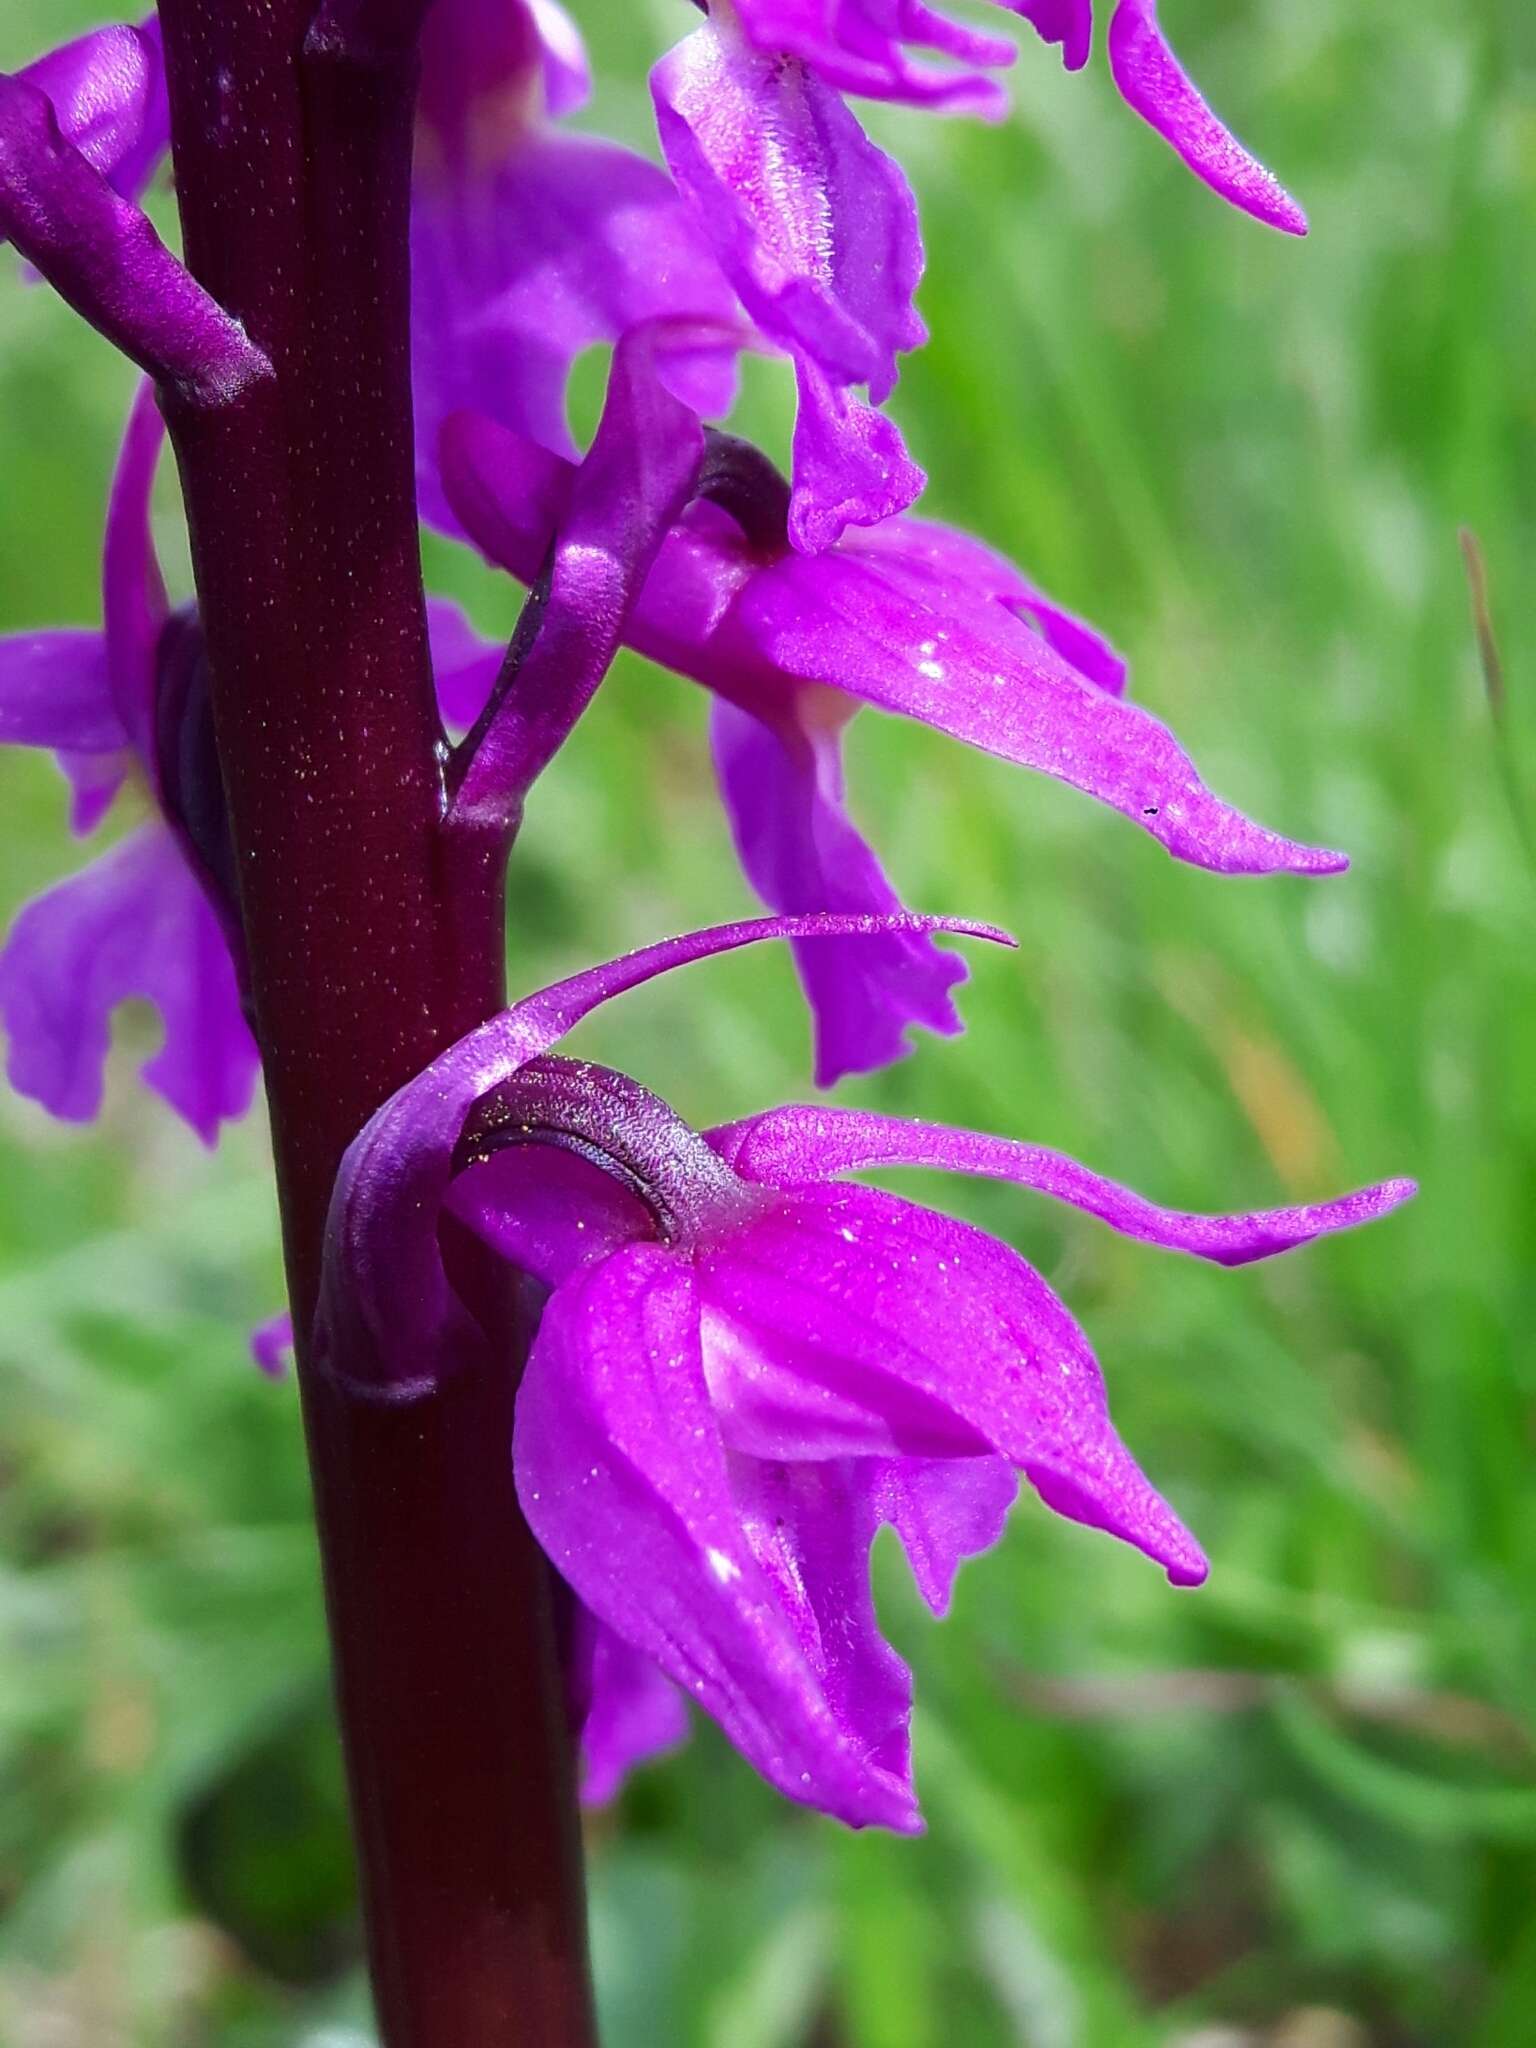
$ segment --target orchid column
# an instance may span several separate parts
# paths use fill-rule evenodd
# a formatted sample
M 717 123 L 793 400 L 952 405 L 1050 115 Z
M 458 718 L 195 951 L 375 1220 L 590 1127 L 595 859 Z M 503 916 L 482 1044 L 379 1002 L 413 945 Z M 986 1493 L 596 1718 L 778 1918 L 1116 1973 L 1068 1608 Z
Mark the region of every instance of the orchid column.
M 499 848 L 457 844 L 445 826 L 414 496 L 409 327 L 409 185 L 419 6 L 339 3 L 315 22 L 312 0 L 168 0 L 162 12 L 187 266 L 265 354 L 272 370 L 221 403 L 172 397 L 167 407 L 185 489 L 271 1113 L 296 1327 L 309 1327 L 327 1202 L 342 1151 L 373 1110 L 429 1058 L 504 1001 Z M 550 1577 L 504 1480 L 512 1379 L 460 1374 L 436 1401 L 402 1410 L 356 1403 L 306 1374 L 306 1409 L 378 2004 L 389 2048 L 463 2048 L 466 2043 L 580 2044 L 589 2032 L 576 1806 L 556 1657 Z

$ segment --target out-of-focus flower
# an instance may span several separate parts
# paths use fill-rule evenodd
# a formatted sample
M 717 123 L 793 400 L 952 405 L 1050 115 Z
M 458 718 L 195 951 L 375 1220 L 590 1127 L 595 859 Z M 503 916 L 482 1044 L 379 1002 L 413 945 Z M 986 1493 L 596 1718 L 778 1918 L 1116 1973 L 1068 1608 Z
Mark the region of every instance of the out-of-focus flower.
M 288 1374 L 294 1346 L 294 1333 L 291 1315 L 284 1311 L 271 1317 L 250 1331 L 249 1344 L 252 1361 L 263 1374 L 272 1379 L 281 1379 Z
M 131 417 L 111 494 L 103 554 L 103 629 L 98 633 L 64 630 L 16 636 L 0 643 L 0 740 L 55 749 L 74 786 L 75 829 L 90 831 L 130 778 L 142 788 L 156 815 L 80 872 L 22 910 L 0 955 L 0 1011 L 9 1039 L 11 1085 L 64 1120 L 90 1120 L 100 1108 L 112 1010 L 134 996 L 154 1004 L 164 1025 L 163 1046 L 144 1066 L 144 1078 L 208 1144 L 249 1105 L 258 1063 L 232 961 L 233 881 L 224 863 L 201 637 L 193 618 L 169 610 L 150 534 L 150 494 L 164 431 L 152 395 L 144 389 Z
M 71 824 L 82 836 L 97 828 L 126 784 L 136 789 L 153 815 L 80 872 L 21 910 L 0 957 L 0 1016 L 8 1036 L 11 1085 L 63 1120 L 90 1121 L 100 1109 L 112 1011 L 123 1001 L 141 997 L 159 1010 L 165 1037 L 142 1076 L 208 1144 L 249 1107 L 258 1063 L 235 967 L 240 949 L 235 882 L 225 829 L 201 634 L 194 607 L 171 611 L 156 559 L 150 525 L 150 496 L 165 429 L 148 386 L 135 402 L 111 492 L 103 548 L 103 627 L 47 630 L 0 639 L 0 742 L 53 750 L 72 786 Z M 472 724 L 504 655 L 478 637 L 454 605 L 433 599 L 428 622 L 444 714 L 451 725 Z
M 449 532 L 459 531 L 438 479 L 437 436 L 444 418 L 470 405 L 557 454 L 573 453 L 565 406 L 570 367 L 584 348 L 678 313 L 715 323 L 708 347 L 664 350 L 658 366 L 669 385 L 701 415 L 728 411 L 734 388 L 734 357 L 744 333 L 733 297 L 703 237 L 662 169 L 613 143 L 563 131 L 555 123 L 584 103 L 589 87 L 584 52 L 570 18 L 551 0 L 436 0 L 424 29 L 418 149 L 412 223 L 413 321 L 420 496 L 424 516 Z
M 869 1589 L 868 1548 L 879 1525 L 895 1526 L 926 1600 L 942 1613 L 960 1562 L 996 1540 L 1021 1473 L 1056 1512 L 1130 1542 L 1186 1586 L 1206 1576 L 1201 1549 L 1139 1470 L 1112 1428 L 1099 1368 L 1080 1329 L 1043 1279 L 1010 1247 L 940 1213 L 835 1177 L 863 1167 L 909 1164 L 985 1174 L 1049 1193 L 1144 1241 L 1235 1265 L 1380 1216 L 1413 1192 L 1398 1180 L 1319 1206 L 1217 1218 L 1161 1209 L 1054 1153 L 982 1135 L 856 1112 L 783 1108 L 701 1136 L 626 1076 L 547 1054 L 592 1007 L 658 972 L 762 937 L 837 938 L 852 919 L 764 920 L 673 940 L 541 991 L 459 1042 L 382 1109 L 347 1154 L 333 1201 L 315 1359 L 358 1393 L 396 1402 L 429 1395 L 435 1377 L 482 1357 L 488 1338 L 453 1291 L 437 1240 L 445 1209 L 547 1296 L 517 1403 L 512 1462 L 520 1502 L 536 1535 L 584 1608 L 573 1707 L 588 1731 L 588 1791 L 607 1792 L 628 1764 L 681 1732 L 656 1672 L 705 1709 L 781 1792 L 858 1825 L 919 1826 L 909 1760 L 910 1674 L 880 1636 Z

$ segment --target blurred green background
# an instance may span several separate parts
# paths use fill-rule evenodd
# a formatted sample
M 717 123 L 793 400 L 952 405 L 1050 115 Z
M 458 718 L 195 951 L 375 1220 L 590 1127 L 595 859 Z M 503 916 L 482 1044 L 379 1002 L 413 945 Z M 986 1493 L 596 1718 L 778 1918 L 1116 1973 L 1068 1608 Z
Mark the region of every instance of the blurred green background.
M 1309 206 L 1314 235 L 1298 247 L 1223 209 L 1118 103 L 1101 64 L 1073 79 L 1030 40 L 1005 127 L 877 118 L 920 189 L 931 261 L 922 300 L 935 340 L 906 372 L 895 407 L 933 478 L 927 506 L 1006 549 L 1129 650 L 1139 699 L 1173 722 L 1215 785 L 1272 825 L 1353 851 L 1343 879 L 1228 881 L 1187 869 L 1088 801 L 896 723 L 860 720 L 850 752 L 858 807 L 911 901 L 1009 924 L 1022 953 L 974 960 L 968 1034 L 845 1096 L 1052 1142 L 1169 1203 L 1213 1209 L 1321 1196 L 1390 1172 L 1421 1177 L 1420 1201 L 1369 1233 L 1238 1274 L 1170 1259 L 1000 1187 L 931 1190 L 1026 1250 L 1074 1304 L 1103 1358 L 1122 1432 L 1210 1549 L 1210 1586 L 1179 1596 L 1137 1557 L 1022 1503 L 1004 1545 L 965 1574 L 952 1619 L 931 1625 L 882 1539 L 876 1571 L 891 1634 L 918 1670 L 917 1762 L 931 1832 L 920 1844 L 852 1834 L 780 1804 L 707 1728 L 591 1827 L 596 1952 L 611 2048 L 993 2048 L 1524 2048 L 1536 2039 L 1536 1348 L 1536 893 L 1523 802 L 1536 802 L 1536 18 L 1526 0 L 1166 0 L 1166 22 L 1204 88 Z M 130 1080 L 154 1030 L 126 1013 L 102 1123 L 76 1132 L 0 1094 L 0 2043 L 21 2048 L 367 2048 L 295 1399 L 249 1368 L 243 1332 L 280 1299 L 260 1120 L 208 1157 Z M 512 874 L 514 984 L 746 907 L 710 786 L 698 693 L 629 661 L 541 790 Z M 92 619 L 101 500 L 131 380 L 108 350 L 5 264 L 0 284 L 0 627 Z M 806 1092 L 807 1031 L 785 959 L 723 961 L 630 998 L 583 1035 L 701 1121 Z M 0 754 L 0 915 L 76 864 L 49 764 Z M 580 8 L 604 69 L 592 123 L 645 145 L 644 69 L 687 10 Z M 1457 530 L 1481 538 L 1509 693 L 1501 721 L 1480 673 Z M 15 62 L 97 16 L 75 0 L 8 0 L 0 62 Z M 512 618 L 511 594 L 441 547 L 429 569 L 493 627 Z M 749 421 L 782 443 L 783 382 L 770 368 L 751 377 Z

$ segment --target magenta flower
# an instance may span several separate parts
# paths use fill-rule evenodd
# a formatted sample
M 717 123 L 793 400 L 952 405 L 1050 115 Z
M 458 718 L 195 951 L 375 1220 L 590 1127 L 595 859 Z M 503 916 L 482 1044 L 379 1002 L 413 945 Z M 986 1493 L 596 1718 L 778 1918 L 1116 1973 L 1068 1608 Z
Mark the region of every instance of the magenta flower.
M 146 999 L 160 1012 L 163 1046 L 144 1066 L 143 1077 L 208 1144 L 249 1106 L 258 1062 L 229 949 L 234 913 L 202 661 L 196 622 L 169 611 L 150 535 L 150 494 L 164 431 L 152 394 L 145 388 L 133 410 L 112 490 L 103 555 L 103 627 L 100 632 L 50 631 L 0 641 L 0 741 L 52 748 L 72 781 L 76 831 L 93 830 L 127 780 L 137 782 L 157 814 L 80 873 L 23 909 L 0 956 L 0 1015 L 8 1034 L 10 1083 L 61 1119 L 90 1120 L 100 1109 L 112 1010 L 129 997 Z
M 680 1738 L 681 1714 L 663 1679 L 704 1709 L 778 1790 L 856 1825 L 920 1826 L 908 1753 L 911 1676 L 880 1635 L 869 1589 L 868 1546 L 882 1523 L 896 1528 L 928 1604 L 943 1613 L 960 1562 L 996 1541 L 1021 1473 L 1050 1509 L 1136 1546 L 1183 1586 L 1206 1577 L 1203 1553 L 1114 1433 L 1099 1367 L 1069 1311 L 1021 1255 L 969 1225 L 838 1176 L 872 1166 L 935 1166 L 1007 1180 L 1082 1208 L 1130 1237 L 1234 1266 L 1381 1216 L 1414 1191 L 1397 1180 L 1321 1205 L 1217 1218 L 1161 1209 L 1053 1151 L 864 1112 L 788 1107 L 701 1135 L 633 1080 L 548 1052 L 594 1006 L 668 968 L 767 937 L 856 944 L 857 919 L 809 918 L 724 927 L 661 944 L 540 991 L 464 1039 L 385 1105 L 346 1156 L 332 1207 L 316 1353 L 383 1401 L 417 1400 L 483 1352 L 487 1336 L 455 1293 L 438 1244 L 437 1219 L 450 1213 L 546 1295 L 517 1405 L 512 1471 L 527 1521 L 581 1603 L 573 1710 L 584 1723 L 588 1796 L 609 1792 L 629 1763 Z M 931 929 L 1002 935 L 947 920 L 904 920 Z
M 791 357 L 799 388 L 788 533 L 794 548 L 813 555 L 835 543 L 850 525 L 873 526 L 907 509 L 925 485 L 894 423 L 878 410 L 896 386 L 898 357 L 926 339 L 913 299 L 924 262 L 914 202 L 901 168 L 871 143 L 840 95 L 846 91 L 942 109 L 996 114 L 1003 104 L 998 88 L 974 68 L 947 71 L 911 62 L 905 46 L 939 50 L 969 66 L 994 67 L 1011 59 L 1010 45 L 965 29 L 916 0 L 712 0 L 705 21 L 654 68 L 652 83 L 662 148 L 680 194 L 691 208 L 760 337 Z M 1123 95 L 1209 185 L 1247 211 L 1290 232 L 1305 232 L 1302 211 L 1217 120 L 1179 65 L 1158 26 L 1155 0 L 1119 0 L 1109 31 L 1110 68 Z M 1001 0 L 1028 19 L 1073 70 L 1086 62 L 1091 36 L 1091 0 Z M 673 312 L 707 310 L 673 299 Z
M 879 914 L 900 907 L 895 892 L 843 806 L 840 735 L 860 703 L 913 718 L 966 742 L 1069 783 L 1130 817 L 1182 859 L 1225 873 L 1328 872 L 1346 865 L 1341 855 L 1301 845 L 1254 824 L 1210 792 L 1168 729 L 1122 699 L 1125 665 L 1107 644 L 996 553 L 952 530 L 905 516 L 856 532 L 814 559 L 793 552 L 784 541 L 785 485 L 753 449 L 715 440 L 698 499 L 669 533 L 624 628 L 631 646 L 713 692 L 715 757 L 737 845 L 748 875 L 769 906 L 789 915 L 830 908 Z M 879 1066 L 902 1054 L 908 1025 L 958 1029 L 949 992 L 964 969 L 923 934 L 891 932 L 879 939 L 796 950 L 817 1022 L 817 1080 Z M 530 443 L 467 413 L 448 421 L 442 436 L 445 490 L 465 530 L 491 561 L 532 583 L 566 514 L 578 470 Z

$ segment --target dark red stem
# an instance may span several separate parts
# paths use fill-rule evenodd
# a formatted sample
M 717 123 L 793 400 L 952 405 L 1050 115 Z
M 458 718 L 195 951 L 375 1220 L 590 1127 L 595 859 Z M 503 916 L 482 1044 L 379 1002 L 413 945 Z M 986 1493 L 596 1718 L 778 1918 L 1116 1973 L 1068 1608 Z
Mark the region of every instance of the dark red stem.
M 316 0 L 163 0 L 177 180 L 189 269 L 272 362 L 273 374 L 223 404 L 167 400 L 188 508 L 268 1098 L 373 1977 L 385 2048 L 586 2048 L 591 2041 L 579 1844 L 547 1570 L 521 1521 L 510 1478 L 510 1431 L 516 1343 L 510 1324 L 499 1352 L 505 1370 L 451 1376 L 440 1395 L 401 1410 L 363 1405 L 307 1370 L 303 1337 L 314 1307 L 326 1207 L 341 1152 L 382 1099 L 504 999 L 500 876 L 445 829 L 437 719 L 427 652 L 414 496 L 408 335 L 408 211 L 414 67 L 407 36 L 363 33 L 368 5 L 333 6 L 313 36 Z

